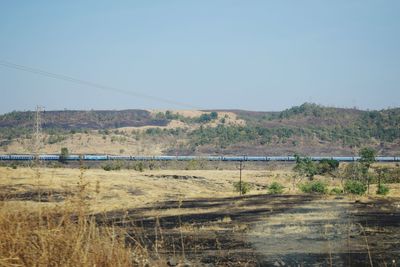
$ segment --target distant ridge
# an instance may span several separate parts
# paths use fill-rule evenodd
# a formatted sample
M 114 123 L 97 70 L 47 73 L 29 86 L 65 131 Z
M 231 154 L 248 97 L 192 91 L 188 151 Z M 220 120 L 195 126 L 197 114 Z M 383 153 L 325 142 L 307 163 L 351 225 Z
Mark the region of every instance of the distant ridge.
M 235 155 L 292 155 L 296 153 L 308 155 L 355 155 L 360 147 L 367 146 L 373 147 L 382 155 L 398 155 L 400 151 L 400 108 L 385 109 L 378 111 L 368 111 L 349 108 L 326 107 L 310 103 L 306 103 L 279 112 L 253 111 L 230 109 L 218 109 L 198 111 L 152 111 L 136 109 L 120 110 L 74 110 L 46 111 L 43 115 L 43 122 L 45 151 L 56 153 L 63 146 L 69 147 L 74 151 L 116 154 L 126 152 L 133 154 L 208 155 L 216 154 Z M 29 111 L 20 112 L 14 111 L 0 116 L 0 152 L 25 152 L 30 142 L 34 113 Z

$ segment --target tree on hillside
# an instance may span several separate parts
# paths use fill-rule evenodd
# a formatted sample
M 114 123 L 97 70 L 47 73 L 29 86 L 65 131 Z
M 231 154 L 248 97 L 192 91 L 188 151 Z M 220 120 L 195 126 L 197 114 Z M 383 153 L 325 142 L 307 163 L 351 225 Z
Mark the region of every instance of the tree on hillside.
M 371 177 L 369 174 L 369 169 L 371 165 L 371 164 L 375 162 L 376 152 L 375 150 L 371 148 L 365 147 L 360 150 L 359 153 L 360 158 L 359 161 L 362 165 L 362 170 L 364 181 L 367 185 L 368 191 L 369 194 L 369 188 Z

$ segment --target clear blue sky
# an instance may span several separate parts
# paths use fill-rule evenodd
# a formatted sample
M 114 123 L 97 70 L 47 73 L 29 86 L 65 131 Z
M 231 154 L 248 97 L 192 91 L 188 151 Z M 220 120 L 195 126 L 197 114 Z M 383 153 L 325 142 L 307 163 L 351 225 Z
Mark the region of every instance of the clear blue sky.
M 233 108 L 255 110 L 281 110 L 307 101 L 325 105 L 378 109 L 400 105 L 400 1 L 339 0 L 331 1 L 219 1 L 215 0 L 205 1 L 2 1 L 0 5 L 0 59 L 126 90 L 170 99 L 206 109 L 217 108 Z M 185 107 L 113 92 L 100 91 L 89 87 L 11 69 L 0 66 L 0 113 L 16 110 L 29 110 L 40 104 L 49 109 L 112 109 L 141 108 L 184 109 Z

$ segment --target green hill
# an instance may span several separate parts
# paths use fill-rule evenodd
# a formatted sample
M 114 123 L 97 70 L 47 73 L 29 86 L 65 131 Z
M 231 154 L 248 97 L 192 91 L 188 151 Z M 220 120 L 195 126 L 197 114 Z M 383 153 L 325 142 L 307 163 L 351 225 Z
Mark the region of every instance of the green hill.
M 400 155 L 400 108 L 372 111 L 327 107 L 310 103 L 306 103 L 280 112 L 261 112 L 237 110 L 213 110 L 205 111 L 197 116 L 185 116 L 177 111 L 151 112 L 144 110 L 98 111 L 47 111 L 43 114 L 44 144 L 53 145 L 51 151 L 57 151 L 55 144 L 68 145 L 65 140 L 75 140 L 73 136 L 81 133 L 91 137 L 85 144 L 88 153 L 92 152 L 90 140 L 98 136 L 108 141 L 106 136 L 110 136 L 110 146 L 119 142 L 118 150 L 107 149 L 107 153 L 113 152 L 142 153 L 150 154 L 160 152 L 166 154 L 220 154 L 285 155 L 299 153 L 309 155 L 351 155 L 356 153 L 360 147 L 371 146 L 378 150 L 381 155 Z M 8 153 L 25 151 L 17 147 L 19 143 L 26 143 L 30 141 L 33 126 L 34 112 L 13 112 L 0 115 L 0 150 Z M 226 114 L 233 114 L 239 123 L 232 123 L 232 119 Z M 155 144 L 159 146 L 159 151 L 154 149 Z M 131 146 L 141 146 L 140 150 Z

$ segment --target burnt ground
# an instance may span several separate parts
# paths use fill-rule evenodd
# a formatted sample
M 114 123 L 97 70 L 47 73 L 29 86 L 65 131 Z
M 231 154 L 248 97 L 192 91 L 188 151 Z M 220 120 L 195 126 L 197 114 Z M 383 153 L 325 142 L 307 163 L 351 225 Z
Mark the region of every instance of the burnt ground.
M 372 261 L 373 266 L 396 266 L 400 258 L 400 199 L 373 199 L 361 202 L 342 197 L 326 197 L 311 195 L 254 195 L 239 197 L 196 199 L 180 201 L 170 201 L 158 203 L 153 206 L 114 212 L 95 216 L 100 224 L 114 224 L 124 227 L 135 240 L 140 240 L 159 254 L 168 257 L 185 258 L 200 265 L 209 263 L 220 266 L 370 266 Z
M 0 186 L 0 201 L 9 200 L 27 201 L 44 202 L 62 202 L 68 197 L 73 195 L 73 192 L 69 190 L 58 190 L 42 188 L 40 190 L 34 188 L 34 186 L 26 184 L 18 184 L 14 185 L 8 185 Z

